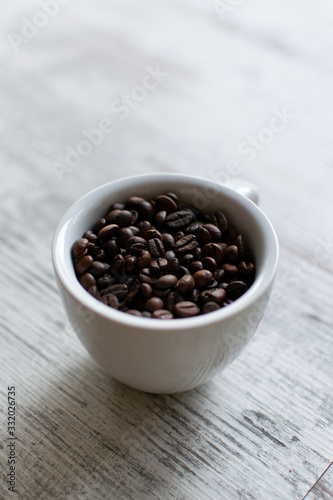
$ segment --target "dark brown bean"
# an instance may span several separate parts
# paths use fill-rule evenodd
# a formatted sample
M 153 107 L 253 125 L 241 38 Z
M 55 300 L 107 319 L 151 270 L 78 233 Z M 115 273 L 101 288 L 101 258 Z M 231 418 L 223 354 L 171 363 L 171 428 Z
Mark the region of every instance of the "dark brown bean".
M 175 286 L 178 280 L 177 279 L 173 274 L 166 274 L 158 279 L 156 282 L 156 288 L 163 289 L 171 288 L 171 287 Z
M 116 295 L 116 296 L 120 302 L 121 301 L 125 299 L 128 293 L 128 287 L 126 284 L 122 283 L 116 283 L 112 285 L 111 285 L 105 289 L 101 290 L 101 295 L 105 295 L 110 293 Z
M 75 266 L 75 270 L 78 275 L 82 274 L 87 271 L 88 267 L 89 268 L 93 261 L 93 257 L 89 255 L 85 255 L 79 259 Z
M 168 265 L 167 270 L 168 274 L 172 274 L 175 275 L 178 273 L 180 266 L 180 264 L 178 258 L 174 257 L 175 258 L 171 258 L 168 262 Z
M 200 243 L 203 244 L 207 244 L 212 242 L 212 237 L 210 233 L 207 229 L 202 226 L 201 226 L 197 229 L 196 234 L 197 238 Z
M 139 270 L 145 268 L 149 266 L 151 261 L 151 257 L 150 253 L 146 250 L 143 250 L 137 259 L 137 267 Z
M 134 309 L 127 309 L 127 310 L 123 312 L 126 312 L 128 314 L 135 316 L 142 317 L 143 315 L 143 313 L 138 310 Z
M 171 293 L 172 289 L 173 288 L 159 289 L 156 288 L 154 293 L 155 293 L 156 296 L 161 298 L 165 298 Z
M 152 312 L 155 310 L 159 309 L 163 309 L 164 305 L 164 303 L 162 299 L 158 297 L 152 297 L 146 301 L 145 305 L 145 309 L 148 311 Z
M 219 304 L 221 304 L 224 300 L 226 296 L 226 292 L 224 289 L 220 288 L 213 288 L 213 289 L 202 291 L 199 296 L 199 299 L 203 302 L 215 302 Z
M 153 238 L 148 241 L 148 249 L 150 253 L 153 258 L 159 258 L 164 256 L 165 252 L 164 246 L 161 240 L 157 238 Z
M 173 199 L 166 195 L 159 195 L 155 200 L 156 205 L 156 209 L 159 211 L 164 210 L 168 213 L 174 212 L 178 209 L 178 205 Z
M 207 244 L 203 247 L 202 252 L 203 257 L 210 257 L 214 258 L 218 266 L 220 266 L 223 260 L 223 250 L 219 244 L 215 243 L 209 243 L 211 244 Z
M 228 222 L 226 218 L 222 212 L 216 212 L 215 215 L 217 222 L 217 224 L 219 228 L 222 233 L 226 232 L 228 228 Z
M 192 220 L 192 213 L 188 210 L 180 210 L 182 211 L 177 211 L 170 214 L 166 217 L 165 222 L 166 226 L 169 228 L 175 229 L 179 229 L 184 228 L 190 224 Z
M 90 243 L 92 243 L 97 244 L 99 240 L 98 241 L 98 236 L 90 230 L 88 230 L 84 233 L 83 238 L 84 238 L 88 239 Z
M 219 284 L 222 281 L 225 275 L 225 273 L 223 269 L 221 267 L 214 272 L 214 278 Z
M 177 290 L 182 294 L 186 294 L 192 292 L 195 286 L 195 281 L 193 277 L 189 274 L 185 275 L 178 281 L 177 286 Z
M 202 313 L 204 314 L 212 312 L 220 309 L 220 305 L 215 302 L 206 302 L 203 306 L 201 310 Z
M 129 226 L 132 224 L 133 220 L 133 215 L 134 214 L 129 211 L 125 210 L 119 210 L 115 209 L 117 210 L 113 210 L 107 215 L 106 220 L 107 225 L 111 224 L 115 224 L 119 226 L 120 227 L 124 227 Z
M 100 240 L 108 240 L 112 238 L 118 231 L 119 230 L 119 226 L 116 224 L 110 224 L 105 226 L 99 231 L 98 236 Z
M 154 218 L 154 220 L 156 227 L 161 227 L 164 223 L 166 219 L 167 213 L 164 209 L 163 211 L 161 211 L 157 212 Z
M 169 233 L 163 233 L 162 236 L 162 241 L 165 248 L 167 250 L 173 249 L 175 244 L 174 237 Z
M 237 266 L 233 264 L 226 263 L 222 265 L 222 268 L 225 273 L 225 275 L 230 277 L 231 276 L 236 276 L 238 272 L 238 270 Z
M 195 281 L 196 286 L 199 288 L 204 288 L 213 283 L 214 279 L 212 274 L 210 271 L 203 269 L 194 273 L 193 277 Z
M 102 289 L 107 287 L 113 284 L 117 281 L 116 277 L 110 274 L 107 274 L 102 277 L 97 279 L 96 282 L 99 289 Z
M 106 305 L 115 309 L 118 309 L 119 307 L 119 302 L 117 296 L 111 293 L 107 293 L 109 294 L 103 295 L 100 299 L 100 301 L 104 303 Z
M 152 316 L 153 318 L 158 319 L 164 320 L 167 319 L 173 319 L 173 315 L 170 311 L 163 309 L 158 309 L 153 311 Z
M 97 261 L 94 261 L 89 268 L 88 271 L 91 274 L 96 278 L 99 278 L 108 273 L 110 269 L 110 265 L 109 264 Z
M 111 263 L 111 267 L 112 271 L 120 272 L 123 268 L 125 264 L 125 260 L 122 254 L 117 254 L 113 259 Z
M 120 228 L 117 234 L 117 242 L 120 247 L 124 249 L 128 249 L 128 241 L 132 238 L 134 237 L 134 233 L 130 227 L 122 227 L 124 228 Z
M 86 255 L 88 250 L 87 249 L 89 244 L 89 240 L 86 238 L 80 238 L 75 241 L 72 248 L 72 253 L 74 258 L 80 258 L 85 255 Z
M 162 241 L 162 236 L 160 232 L 157 230 L 152 228 L 150 229 L 144 233 L 144 237 L 147 241 L 151 239 L 156 238 Z
M 236 280 L 231 282 L 230 282 L 226 288 L 226 292 L 227 296 L 233 300 L 237 299 L 238 298 L 246 292 L 247 288 L 247 286 L 245 282 Z
M 143 198 L 137 197 L 132 197 L 127 200 L 126 205 L 127 208 L 136 210 L 142 219 L 143 218 L 148 219 L 153 217 L 154 213 L 154 210 L 152 204 Z
M 194 303 L 189 301 L 183 301 L 175 304 L 174 308 L 176 313 L 178 317 L 184 318 L 191 317 L 198 315 L 200 311 L 199 307 Z
M 217 242 L 221 240 L 222 234 L 218 227 L 212 224 L 205 224 L 201 227 L 209 232 L 213 242 Z
M 139 280 L 140 278 L 141 282 L 147 283 L 151 285 L 155 285 L 157 280 L 154 276 L 153 277 L 149 268 L 144 268 L 140 271 L 139 276 Z
M 79 281 L 83 287 L 84 288 L 87 290 L 91 287 L 95 285 L 96 285 L 96 281 L 95 277 L 91 274 L 87 272 L 86 272 L 79 277 Z
M 99 299 L 100 297 L 100 295 L 98 289 L 96 285 L 92 285 L 94 286 L 89 287 L 87 290 L 88 293 L 96 299 Z
M 238 267 L 239 271 L 239 273 L 243 276 L 247 276 L 245 277 L 252 276 L 255 274 L 255 265 L 252 263 L 246 263 L 243 261 L 241 262 L 240 263 Z
M 100 218 L 96 223 L 93 228 L 93 233 L 95 233 L 97 235 L 102 228 L 106 225 L 106 219 L 104 218 Z
M 147 300 L 152 297 L 153 291 L 153 290 L 152 286 L 147 283 L 141 283 L 140 288 L 142 295 L 145 300 Z
M 238 260 L 238 247 L 235 245 L 229 245 L 224 251 L 224 258 L 227 262 L 235 264 Z
M 198 243 L 196 240 L 196 236 L 194 235 L 186 235 L 178 240 L 175 244 L 175 248 L 177 252 L 181 254 L 188 253 L 192 252 L 198 245 Z
M 128 293 L 124 300 L 124 304 L 128 304 L 135 298 L 138 293 L 140 289 L 141 284 L 139 280 L 135 278 L 132 283 L 129 287 L 128 289 Z
M 125 270 L 127 274 L 133 274 L 136 268 L 136 264 L 137 260 L 136 256 L 128 255 L 126 255 L 125 258 Z
M 215 272 L 217 268 L 217 264 L 214 258 L 212 257 L 203 257 L 201 261 L 204 269 L 207 269 L 213 273 Z
M 115 255 L 119 253 L 119 249 L 117 244 L 115 240 L 111 239 L 106 241 L 105 241 L 102 243 L 102 247 L 105 252 L 106 256 L 111 259 L 114 258 Z
M 134 236 L 128 240 L 127 247 L 128 247 L 128 251 L 135 255 L 142 254 L 140 253 L 146 249 L 146 247 L 147 243 L 145 239 L 138 236 Z
M 198 271 L 203 269 L 203 265 L 201 261 L 191 261 L 189 265 L 189 271 L 193 274 Z
M 143 221 L 138 222 L 137 226 L 140 231 L 141 235 L 144 235 L 145 232 L 152 228 L 152 226 L 150 222 L 145 220 Z
M 194 260 L 194 258 L 193 254 L 189 253 L 191 254 L 186 254 L 181 256 L 180 262 L 182 266 L 189 267 L 190 263 Z

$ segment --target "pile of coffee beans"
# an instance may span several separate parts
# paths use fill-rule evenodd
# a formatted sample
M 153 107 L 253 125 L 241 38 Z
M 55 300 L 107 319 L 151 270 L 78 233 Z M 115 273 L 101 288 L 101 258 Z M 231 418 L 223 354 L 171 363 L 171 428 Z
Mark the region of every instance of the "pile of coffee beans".
M 99 219 L 91 230 L 87 230 L 82 237 L 74 242 L 72 249 L 73 260 L 76 274 L 82 286 L 94 297 L 106 305 L 132 315 L 160 319 L 186 318 L 215 311 L 230 304 L 244 294 L 253 282 L 255 274 L 255 266 L 251 255 L 237 229 L 231 225 L 221 211 L 211 215 L 201 212 L 179 201 L 175 193 L 166 193 L 149 200 L 135 196 L 131 197 L 124 203 L 113 203 L 105 217 Z

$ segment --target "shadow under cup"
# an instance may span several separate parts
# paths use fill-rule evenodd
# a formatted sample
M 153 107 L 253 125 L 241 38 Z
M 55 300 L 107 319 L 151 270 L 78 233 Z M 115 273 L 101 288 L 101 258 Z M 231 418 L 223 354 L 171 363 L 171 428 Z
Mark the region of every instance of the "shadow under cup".
M 73 327 L 82 343 L 97 362 L 114 377 L 135 388 L 149 392 L 160 393 L 179 392 L 193 388 L 207 381 L 233 361 L 252 337 L 264 312 L 273 283 L 278 259 L 278 244 L 273 228 L 265 215 L 253 202 L 227 187 L 205 179 L 179 174 L 147 174 L 115 181 L 97 188 L 76 202 L 66 213 L 60 222 L 53 240 L 53 260 L 58 286 L 65 309 Z M 89 295 L 79 283 L 75 274 L 71 254 L 71 246 L 87 229 L 91 229 L 97 220 L 106 214 L 111 204 L 124 201 L 131 196 L 140 196 L 149 199 L 166 192 L 175 192 L 181 201 L 203 212 L 210 213 L 221 211 L 242 236 L 254 259 L 256 270 L 255 282 L 244 295 L 231 304 L 217 311 L 192 318 L 165 320 L 135 317 L 109 308 Z

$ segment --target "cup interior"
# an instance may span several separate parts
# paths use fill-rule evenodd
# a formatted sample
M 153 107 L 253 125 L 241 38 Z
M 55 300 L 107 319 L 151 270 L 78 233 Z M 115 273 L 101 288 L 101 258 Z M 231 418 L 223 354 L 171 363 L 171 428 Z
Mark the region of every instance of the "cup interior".
M 223 318 L 235 314 L 250 304 L 267 291 L 275 275 L 278 257 L 278 244 L 274 230 L 266 216 L 253 202 L 229 188 L 209 180 L 183 174 L 146 174 L 114 181 L 97 188 L 81 198 L 67 211 L 61 220 L 55 233 L 52 249 L 54 268 L 61 285 L 80 302 L 86 307 L 117 322 L 161 330 L 179 327 L 189 328 L 200 323 L 204 325 L 212 321 L 219 321 Z M 75 274 L 71 254 L 71 247 L 75 240 L 81 237 L 86 230 L 92 228 L 96 221 L 107 213 L 111 204 L 124 201 L 131 196 L 141 196 L 148 199 L 169 191 L 175 192 L 183 202 L 207 213 L 213 213 L 218 210 L 223 212 L 230 223 L 234 225 L 243 236 L 254 258 L 256 269 L 255 282 L 244 295 L 228 306 L 217 311 L 192 318 L 185 318 L 174 320 L 163 320 L 135 317 L 104 305 L 89 295 L 79 283 Z

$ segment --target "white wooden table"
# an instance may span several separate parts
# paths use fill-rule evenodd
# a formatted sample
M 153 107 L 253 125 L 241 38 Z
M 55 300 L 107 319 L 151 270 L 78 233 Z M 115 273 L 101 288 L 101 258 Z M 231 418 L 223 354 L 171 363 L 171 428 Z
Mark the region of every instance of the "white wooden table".
M 16 388 L 15 490 L 20 499 L 242 499 L 246 500 L 333 499 L 333 414 L 332 391 L 333 372 L 332 297 L 333 273 L 333 185 L 332 98 L 333 8 L 330 0 L 304 0 L 244 1 L 164 0 L 34 1 L 2 1 L 0 71 L 1 192 L 0 261 L 1 271 L 0 365 L 1 419 L 0 462 L 2 467 L 0 498 L 15 497 L 8 489 L 10 442 L 8 432 L 8 386 Z M 67 320 L 57 292 L 50 257 L 51 236 L 63 212 L 80 196 L 104 182 L 135 173 L 161 171 L 193 173 L 223 182 L 240 177 L 257 184 L 261 193 L 261 205 L 275 226 L 281 245 L 280 267 L 272 300 L 254 339 L 233 365 L 207 385 L 191 392 L 167 396 L 148 395 L 128 388 L 103 373 L 80 345 Z

